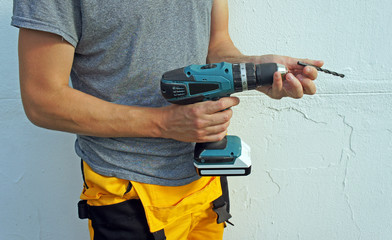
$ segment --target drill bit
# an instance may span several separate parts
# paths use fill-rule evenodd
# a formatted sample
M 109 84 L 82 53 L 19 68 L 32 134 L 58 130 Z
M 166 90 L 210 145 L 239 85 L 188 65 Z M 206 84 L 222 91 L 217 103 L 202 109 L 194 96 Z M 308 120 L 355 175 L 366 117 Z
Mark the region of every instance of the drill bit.
M 303 66 L 311 66 L 315 68 L 319 71 L 321 71 L 325 73 L 335 75 L 333 76 L 338 76 L 342 78 L 346 77 L 344 76 L 346 75 L 342 74 L 332 71 L 325 69 L 322 68 L 311 64 L 306 63 L 299 61 L 298 60 L 297 64 Z

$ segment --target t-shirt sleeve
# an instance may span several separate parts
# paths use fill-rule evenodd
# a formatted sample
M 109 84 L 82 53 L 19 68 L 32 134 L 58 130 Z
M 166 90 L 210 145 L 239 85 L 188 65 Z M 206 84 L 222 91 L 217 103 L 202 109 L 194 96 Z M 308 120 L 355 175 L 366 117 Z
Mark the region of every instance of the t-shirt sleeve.
M 32 1 L 28 0 L 13 0 L 13 13 L 11 25 L 20 28 L 24 28 L 48 32 L 59 35 L 75 47 L 76 47 L 81 35 L 81 21 L 80 0 L 36 0 Z

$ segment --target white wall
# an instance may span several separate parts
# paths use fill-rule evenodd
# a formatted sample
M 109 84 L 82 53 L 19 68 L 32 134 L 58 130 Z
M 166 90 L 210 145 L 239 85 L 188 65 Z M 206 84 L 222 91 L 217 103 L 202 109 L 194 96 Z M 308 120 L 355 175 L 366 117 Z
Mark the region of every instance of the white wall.
M 252 146 L 253 172 L 250 177 L 231 179 L 231 187 L 235 227 L 227 230 L 225 240 L 239 239 L 320 240 L 383 240 L 392 239 L 392 84 L 391 80 L 392 18 L 392 2 L 387 0 L 381 1 L 320 1 L 230 0 L 231 23 L 230 28 L 233 40 L 245 54 L 275 53 L 285 55 L 308 58 L 324 59 L 326 68 L 347 74 L 343 79 L 320 73 L 317 81 L 318 93 L 314 96 L 308 96 L 300 100 L 287 99 L 276 101 L 256 93 L 241 94 L 241 106 L 236 107 L 231 133 L 238 135 Z
M 244 53 L 253 55 L 271 53 L 324 60 L 326 68 L 347 74 L 343 79 L 320 73 L 317 81 L 318 93 L 314 96 L 307 96 L 300 100 L 285 99 L 276 101 L 255 92 L 240 93 L 241 105 L 235 108 L 235 115 L 230 128 L 230 134 L 238 135 L 252 147 L 253 168 L 250 177 L 230 178 L 234 227 L 228 227 L 225 236 L 226 240 L 248 239 L 315 240 L 386 240 L 392 237 L 392 87 L 391 76 L 392 2 L 387 0 L 375 1 L 346 1 L 230 0 L 230 29 L 233 40 Z M 0 204 L 0 240 L 11 240 L 88 239 L 88 233 L 84 222 L 77 219 L 76 208 L 82 182 L 79 170 L 79 161 L 73 151 L 74 135 L 40 129 L 32 125 L 24 115 L 19 94 L 17 59 L 17 30 L 9 26 L 12 9 L 12 1 L 0 0 Z
M 10 26 L 12 11 L 12 0 L 0 0 L 0 240 L 70 240 L 89 239 L 88 234 L 87 223 L 78 219 L 76 206 L 81 191 L 82 183 L 80 172 L 80 161 L 74 152 L 74 135 L 46 130 L 36 127 L 30 123 L 24 114 L 20 97 L 18 74 L 17 47 L 17 38 L 18 30 Z

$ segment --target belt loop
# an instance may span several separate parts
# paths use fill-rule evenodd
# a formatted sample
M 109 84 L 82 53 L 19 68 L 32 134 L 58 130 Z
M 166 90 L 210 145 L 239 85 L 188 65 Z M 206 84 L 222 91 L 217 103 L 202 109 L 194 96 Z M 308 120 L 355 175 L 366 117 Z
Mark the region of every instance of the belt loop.
M 81 159 L 81 170 L 83 182 L 86 189 L 88 189 L 89 188 L 87 184 L 85 179 L 84 166 L 84 161 L 85 160 Z
M 78 215 L 80 219 L 85 219 L 89 218 L 89 207 L 87 203 L 87 200 L 82 200 L 78 202 Z
M 133 186 L 132 185 L 131 181 L 129 181 L 127 188 L 124 194 L 124 195 L 130 192 L 131 191 Z

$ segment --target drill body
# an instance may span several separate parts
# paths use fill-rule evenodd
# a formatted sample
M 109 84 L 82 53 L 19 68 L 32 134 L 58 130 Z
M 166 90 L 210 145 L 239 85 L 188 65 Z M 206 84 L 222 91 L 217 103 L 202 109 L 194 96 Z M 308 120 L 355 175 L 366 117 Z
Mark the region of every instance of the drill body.
M 227 97 L 234 93 L 255 89 L 260 86 L 273 84 L 273 74 L 278 71 L 283 75 L 287 73 L 286 67 L 280 64 L 272 63 L 260 64 L 256 65 L 252 63 L 243 63 L 233 64 L 225 62 L 202 65 L 191 65 L 164 73 L 161 80 L 161 92 L 165 99 L 171 103 L 176 104 L 190 104 L 203 101 L 217 100 L 223 97 Z M 250 174 L 251 167 L 250 152 L 250 147 L 237 136 L 228 135 L 222 140 L 218 142 L 206 143 L 197 143 L 195 147 L 194 156 L 194 164 L 199 175 L 204 176 L 231 176 L 246 175 Z

